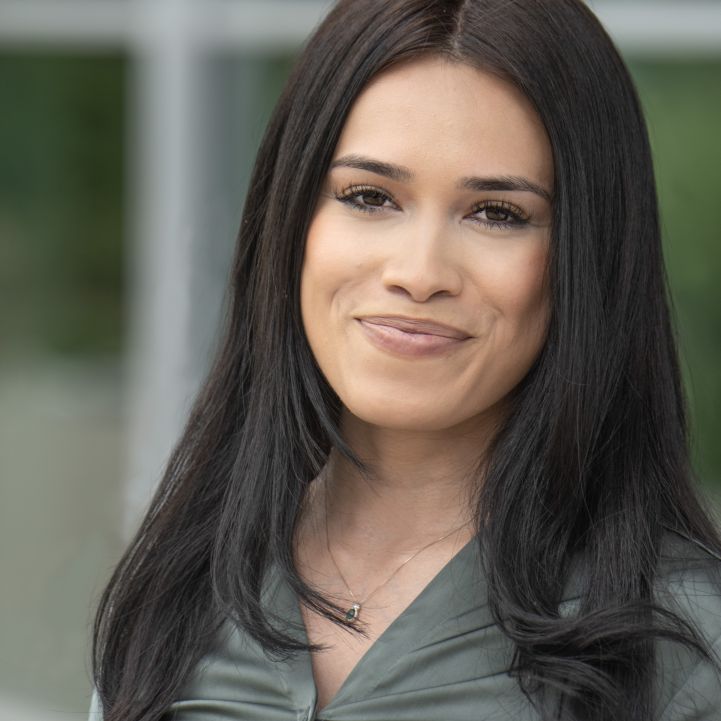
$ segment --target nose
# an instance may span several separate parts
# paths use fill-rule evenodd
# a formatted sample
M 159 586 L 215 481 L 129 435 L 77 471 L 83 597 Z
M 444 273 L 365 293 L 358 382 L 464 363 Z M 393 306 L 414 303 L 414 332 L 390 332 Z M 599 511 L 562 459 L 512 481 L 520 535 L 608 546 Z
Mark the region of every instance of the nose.
M 399 236 L 388 239 L 388 250 L 382 273 L 382 280 L 385 287 L 393 292 L 399 292 L 409 295 L 415 302 L 423 302 L 437 295 L 453 296 L 459 294 L 462 288 L 462 275 L 457 263 L 454 259 L 454 247 L 453 229 L 440 219 L 430 220 L 426 218 L 399 228 Z

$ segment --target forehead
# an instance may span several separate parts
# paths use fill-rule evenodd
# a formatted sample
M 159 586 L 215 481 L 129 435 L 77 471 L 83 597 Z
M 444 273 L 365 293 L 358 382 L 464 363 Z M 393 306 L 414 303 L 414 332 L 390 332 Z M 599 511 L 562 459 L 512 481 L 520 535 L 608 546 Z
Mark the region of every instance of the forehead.
M 526 176 L 551 190 L 553 186 L 553 167 L 552 152 L 545 128 L 529 100 L 513 85 L 489 72 L 441 56 L 429 56 L 403 62 L 376 76 L 365 88 L 353 104 L 340 137 L 335 156 L 357 153 L 405 165 L 420 172 L 424 169 L 464 175 L 494 173 Z

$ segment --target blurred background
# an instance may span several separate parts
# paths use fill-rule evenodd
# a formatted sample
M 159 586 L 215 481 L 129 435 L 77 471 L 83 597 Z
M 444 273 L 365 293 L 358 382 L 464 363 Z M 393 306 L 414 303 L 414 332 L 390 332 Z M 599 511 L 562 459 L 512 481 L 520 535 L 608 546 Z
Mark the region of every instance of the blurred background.
M 301 0 L 0 0 L 0 222 L 0 721 L 45 721 L 86 717 L 90 690 L 89 644 L 93 611 L 101 590 L 146 505 L 212 352 L 235 235 L 255 149 L 297 49 L 327 8 L 329 3 Z M 614 1 L 590 3 L 621 47 L 635 76 L 646 111 L 656 160 L 666 254 L 693 417 L 695 464 L 711 503 L 721 492 L 721 67 L 721 2 Z

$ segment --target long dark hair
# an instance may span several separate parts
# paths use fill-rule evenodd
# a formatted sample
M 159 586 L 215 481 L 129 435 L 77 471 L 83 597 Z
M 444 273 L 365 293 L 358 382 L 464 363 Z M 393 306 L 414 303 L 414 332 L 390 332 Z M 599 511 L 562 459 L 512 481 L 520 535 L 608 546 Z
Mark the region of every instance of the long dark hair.
M 554 221 L 550 267 L 552 310 L 547 340 L 538 360 L 515 393 L 511 411 L 494 441 L 478 496 L 479 534 L 493 615 L 516 649 L 512 670 L 525 693 L 534 699 L 544 717 L 596 721 L 645 721 L 652 716 L 653 641 L 660 637 L 681 641 L 709 659 L 706 643 L 684 619 L 652 604 L 663 533 L 669 528 L 719 553 L 721 539 L 696 497 L 689 463 L 684 400 L 667 297 L 653 171 L 646 129 L 633 83 L 610 39 L 582 0 L 341 0 L 309 40 L 278 104 L 259 151 L 240 228 L 225 329 L 216 358 L 148 512 L 99 601 L 93 640 L 94 678 L 107 721 L 158 721 L 211 643 L 224 619 L 235 620 L 273 655 L 304 649 L 266 615 L 259 598 L 268 565 L 274 561 L 300 598 L 333 619 L 338 608 L 304 584 L 293 566 L 293 537 L 306 488 L 324 464 L 332 447 L 353 458 L 339 431 L 340 401 L 318 370 L 304 336 L 299 309 L 299 285 L 305 238 L 315 203 L 346 116 L 357 94 L 378 72 L 405 59 L 435 52 L 497 74 L 518 87 L 533 102 L 551 140 L 555 166 Z M 572 559 L 581 553 L 587 570 L 579 610 L 570 616 L 557 611 Z

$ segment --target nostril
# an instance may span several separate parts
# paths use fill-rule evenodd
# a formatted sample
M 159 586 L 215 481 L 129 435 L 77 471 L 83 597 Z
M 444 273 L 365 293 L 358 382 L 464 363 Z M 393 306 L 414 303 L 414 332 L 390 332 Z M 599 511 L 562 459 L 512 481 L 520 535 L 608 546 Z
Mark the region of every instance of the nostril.
M 403 268 L 396 267 L 386 269 L 383 275 L 383 283 L 388 290 L 405 293 L 418 302 L 422 302 L 436 296 L 454 296 L 460 293 L 462 286 L 461 273 L 450 267 Z

